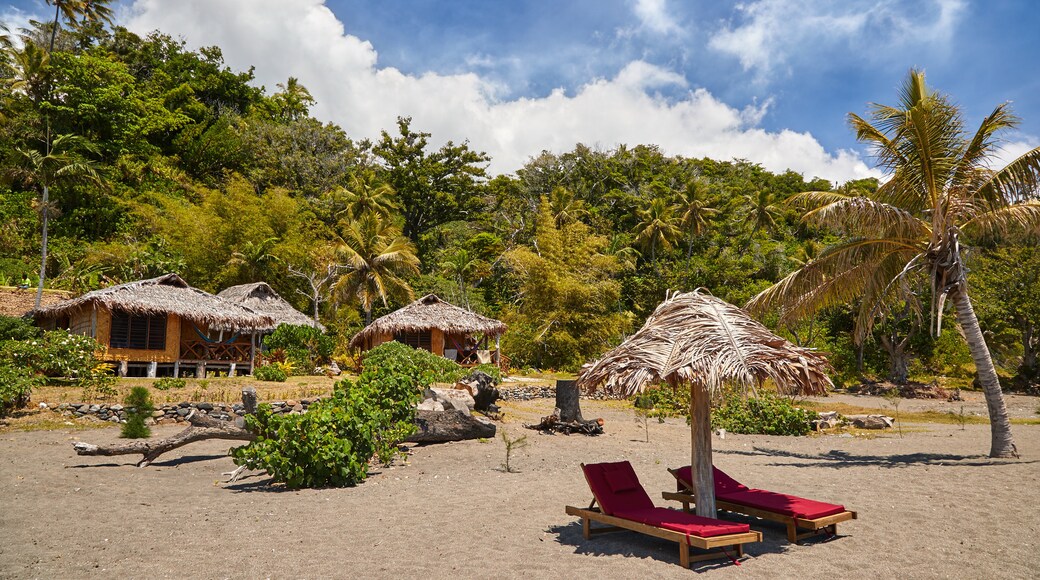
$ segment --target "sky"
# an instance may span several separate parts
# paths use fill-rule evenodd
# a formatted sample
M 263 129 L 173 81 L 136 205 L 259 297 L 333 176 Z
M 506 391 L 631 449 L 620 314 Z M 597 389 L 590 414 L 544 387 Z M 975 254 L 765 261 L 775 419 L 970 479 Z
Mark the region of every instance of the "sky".
M 912 66 L 924 70 L 930 86 L 953 97 L 972 128 L 997 105 L 1009 100 L 1023 123 L 1006 137 L 1003 163 L 1040 144 L 1040 11 L 1034 0 L 747 0 L 740 2 L 696 0 L 122 0 L 116 4 L 117 22 L 142 35 L 157 29 L 185 41 L 190 48 L 219 45 L 229 66 L 239 71 L 255 67 L 256 82 L 270 92 L 293 75 L 318 101 L 311 114 L 342 126 L 352 138 L 378 138 L 381 130 L 394 131 L 397 116 L 412 116 L 412 129 L 431 133 L 433 144 L 464 141 L 491 156 L 490 173 L 512 173 L 543 150 L 564 153 L 580 143 L 606 151 L 619 145 L 656 144 L 668 155 L 749 160 L 777 172 L 788 170 L 837 182 L 881 174 L 848 127 L 847 113 L 868 114 L 870 103 L 896 104 L 898 88 Z M 49 13 L 42 0 L 15 0 L 0 4 L 0 20 L 16 26 Z

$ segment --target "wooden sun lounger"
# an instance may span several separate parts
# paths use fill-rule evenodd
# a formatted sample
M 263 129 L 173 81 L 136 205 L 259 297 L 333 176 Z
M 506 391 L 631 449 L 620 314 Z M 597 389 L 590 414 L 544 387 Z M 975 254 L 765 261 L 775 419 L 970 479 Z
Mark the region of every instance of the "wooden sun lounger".
M 628 530 L 675 542 L 679 545 L 680 565 L 687 569 L 694 562 L 730 557 L 736 559 L 743 556 L 743 544 L 762 541 L 762 533 L 757 531 L 704 538 L 698 537 L 605 514 L 595 507 L 581 508 L 566 505 L 566 514 L 582 518 L 583 537 L 588 540 L 594 535 L 605 533 Z M 720 549 L 716 552 L 691 555 L 690 546 L 705 550 Z M 730 546 L 734 547 L 735 555 L 731 556 L 724 549 Z M 591 527 L 592 521 L 606 525 L 606 527 Z
M 727 557 L 734 561 L 743 555 L 743 544 L 761 541 L 761 533 L 750 529 L 746 524 L 738 524 L 655 506 L 628 462 L 604 463 L 581 466 L 594 498 L 588 508 L 566 506 L 566 514 L 582 518 L 583 538 L 589 539 L 594 535 L 607 532 L 627 530 L 679 543 L 680 564 L 688 569 L 691 562 Z M 690 555 L 690 547 L 711 551 L 705 554 Z M 737 554 L 731 555 L 725 549 L 733 545 Z M 592 522 L 602 523 L 604 527 L 593 527 Z
M 822 533 L 837 534 L 837 524 L 843 522 L 857 519 L 857 512 L 849 510 L 813 519 L 801 518 L 729 501 L 719 495 L 717 490 L 716 495 L 716 507 L 721 510 L 742 514 L 784 524 L 786 528 L 788 541 L 795 543 Z M 682 502 L 683 511 L 690 512 L 696 501 L 695 496 L 691 490 L 672 492 L 663 492 L 662 497 L 666 500 Z M 668 469 L 679 482 L 683 482 L 676 470 Z M 799 529 L 808 531 L 799 534 Z

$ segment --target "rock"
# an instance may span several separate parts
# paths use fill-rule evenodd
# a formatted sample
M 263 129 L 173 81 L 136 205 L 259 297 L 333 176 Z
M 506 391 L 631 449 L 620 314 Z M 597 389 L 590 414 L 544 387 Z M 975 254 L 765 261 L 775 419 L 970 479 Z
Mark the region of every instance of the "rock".
M 837 412 L 832 411 L 830 412 L 820 412 L 817 419 L 812 421 L 813 426 L 816 431 L 820 431 L 824 429 L 829 429 L 837 427 L 841 422 L 841 418 Z
M 212 403 L 204 402 L 200 402 L 195 406 L 199 409 L 205 411 L 210 411 L 214 409 L 214 405 Z
M 424 390 L 424 400 L 431 399 L 441 402 L 445 410 L 454 409 L 469 415 L 475 406 L 475 400 L 466 390 L 460 389 L 446 389 L 434 387 L 429 387 Z
M 192 406 L 190 402 L 180 402 L 179 404 L 178 402 L 178 407 L 185 408 Z
M 95 404 L 91 404 L 87 410 L 87 412 L 92 413 L 96 413 L 100 411 L 101 407 L 102 406 Z
M 119 404 L 114 404 L 116 405 L 111 405 L 109 408 L 110 410 L 116 412 L 121 411 L 125 408 L 123 406 Z
M 165 415 L 165 411 L 161 410 L 156 410 L 151 413 L 151 417 L 153 418 L 157 418 L 162 417 Z
M 441 402 L 434 399 L 426 399 L 417 405 L 417 410 L 426 411 L 443 411 L 445 410 L 444 406 Z
M 893 418 L 881 415 L 850 415 L 845 418 L 855 427 L 863 429 L 882 429 L 891 428 L 894 422 Z
M 106 419 L 106 420 L 111 422 L 118 423 L 119 423 L 119 419 L 118 416 L 111 416 Z
M 297 404 L 292 407 L 292 412 L 298 414 L 303 412 L 304 408 L 302 404 L 297 403 Z
M 49 407 L 47 403 L 43 402 L 39 403 L 39 408 L 42 409 L 48 409 Z
M 293 400 L 289 400 L 285 402 L 285 406 L 292 408 L 298 405 L 300 403 L 297 401 Z
M 188 415 L 191 411 L 189 408 L 183 407 L 181 407 L 176 410 L 176 414 L 180 417 L 184 417 Z

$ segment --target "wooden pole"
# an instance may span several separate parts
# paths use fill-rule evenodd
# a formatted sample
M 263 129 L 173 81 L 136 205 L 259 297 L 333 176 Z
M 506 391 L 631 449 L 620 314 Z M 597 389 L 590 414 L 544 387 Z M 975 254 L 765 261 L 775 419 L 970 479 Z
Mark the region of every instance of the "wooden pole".
M 710 407 L 711 397 L 705 385 L 694 382 L 691 386 L 691 402 L 692 472 L 693 486 L 696 499 L 695 514 L 701 516 L 716 518 L 716 506 L 713 475 L 711 437 Z

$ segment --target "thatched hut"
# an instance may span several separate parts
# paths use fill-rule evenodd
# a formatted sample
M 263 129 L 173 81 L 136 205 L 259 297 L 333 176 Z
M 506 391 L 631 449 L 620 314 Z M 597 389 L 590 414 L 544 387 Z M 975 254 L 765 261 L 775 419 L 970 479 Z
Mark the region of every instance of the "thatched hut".
M 440 355 L 465 365 L 472 365 L 487 362 L 503 365 L 508 361 L 500 351 L 500 338 L 508 328 L 503 322 L 489 318 L 446 302 L 433 294 L 429 294 L 394 312 L 375 320 L 352 338 L 349 346 L 364 351 L 393 340 Z M 489 342 L 494 338 L 494 350 L 489 350 Z
M 196 376 L 205 376 L 207 369 L 227 371 L 230 376 L 241 370 L 252 372 L 257 333 L 273 324 L 272 318 L 190 286 L 176 274 L 167 274 L 156 278 L 132 282 L 90 292 L 79 297 L 35 310 L 32 315 L 37 325 L 46 329 L 65 328 L 72 333 L 91 336 L 107 348 L 105 360 L 117 364 L 120 375 L 167 375 L 180 376 L 182 370 L 193 370 Z
M 257 282 L 228 287 L 217 294 L 218 297 L 272 318 L 273 322 L 270 328 L 259 329 L 264 332 L 273 331 L 279 324 L 302 325 L 311 326 L 323 331 L 325 327 L 314 319 L 295 309 L 290 303 L 285 300 L 265 282 Z

